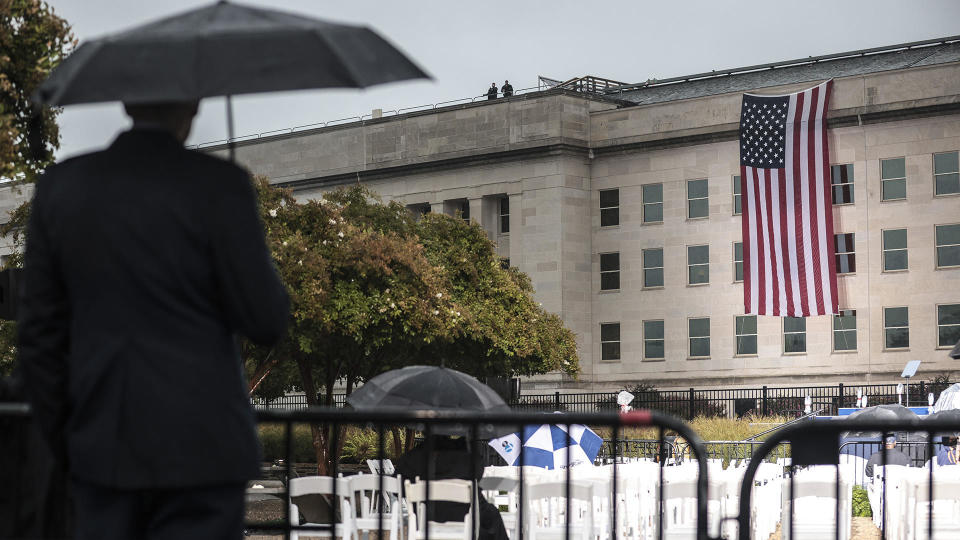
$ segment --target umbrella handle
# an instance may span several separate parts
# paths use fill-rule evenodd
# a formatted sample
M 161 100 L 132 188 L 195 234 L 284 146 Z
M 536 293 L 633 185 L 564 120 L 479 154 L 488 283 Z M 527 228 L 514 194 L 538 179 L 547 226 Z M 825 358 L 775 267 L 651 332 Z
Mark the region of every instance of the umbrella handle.
M 234 163 L 236 163 L 235 155 L 234 124 L 232 106 L 232 97 L 228 93 L 226 96 L 226 106 L 227 126 L 228 130 L 227 139 L 229 156 L 229 160 Z

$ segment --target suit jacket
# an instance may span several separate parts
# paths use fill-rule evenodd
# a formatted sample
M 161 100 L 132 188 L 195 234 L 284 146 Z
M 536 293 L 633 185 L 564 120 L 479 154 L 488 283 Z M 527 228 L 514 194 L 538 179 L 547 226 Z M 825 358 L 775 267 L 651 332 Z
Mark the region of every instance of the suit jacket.
M 268 253 L 248 174 L 229 162 L 184 149 L 171 135 L 161 131 L 137 129 L 121 134 L 107 150 L 74 158 L 49 168 L 37 184 L 29 223 L 18 327 L 20 356 L 31 404 L 54 454 L 65 456 L 74 479 L 114 488 L 184 487 L 242 482 L 258 474 L 258 442 L 234 333 L 240 333 L 265 345 L 279 339 L 288 321 L 289 301 Z

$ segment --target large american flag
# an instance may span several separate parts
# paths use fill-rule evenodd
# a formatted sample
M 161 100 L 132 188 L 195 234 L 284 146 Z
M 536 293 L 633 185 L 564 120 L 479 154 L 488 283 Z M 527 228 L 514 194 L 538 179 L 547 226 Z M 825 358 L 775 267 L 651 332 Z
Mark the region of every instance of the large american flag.
M 838 304 L 827 132 L 825 120 L 832 80 L 795 94 L 773 96 L 744 94 L 740 120 L 740 145 L 744 287 L 745 314 L 797 317 L 838 313 Z

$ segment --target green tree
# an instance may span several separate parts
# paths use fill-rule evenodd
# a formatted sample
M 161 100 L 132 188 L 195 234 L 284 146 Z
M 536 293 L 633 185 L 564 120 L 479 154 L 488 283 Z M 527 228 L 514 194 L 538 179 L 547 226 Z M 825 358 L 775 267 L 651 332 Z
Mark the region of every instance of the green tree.
M 248 346 L 246 361 L 254 395 L 271 398 L 279 389 L 293 387 L 304 390 L 309 404 L 332 404 L 334 385 L 342 379 L 349 393 L 355 385 L 382 372 L 412 364 L 441 364 L 460 369 L 477 376 L 531 374 L 557 370 L 576 375 L 578 366 L 574 336 L 556 316 L 548 313 L 534 301 L 529 279 L 519 271 L 502 269 L 491 243 L 481 228 L 447 216 L 427 216 L 418 222 L 400 203 L 382 203 L 373 192 L 359 186 L 327 193 L 320 199 L 298 203 L 287 191 L 273 188 L 262 178 L 256 181 L 268 240 L 281 275 L 291 295 L 293 318 L 288 334 L 271 352 Z M 337 449 L 329 447 L 333 435 L 326 426 L 312 426 L 320 473 L 325 473 Z
M 40 173 L 54 161 L 53 153 L 59 146 L 59 132 L 56 120 L 59 110 L 46 108 L 33 110 L 29 101 L 30 96 L 56 65 L 72 51 L 76 44 L 68 23 L 56 15 L 48 3 L 38 0 L 0 0 L 0 181 L 7 182 L 15 189 L 22 189 L 18 185 L 33 183 Z M 7 263 L 7 267 L 20 267 L 21 261 L 20 254 L 25 241 L 22 231 L 29 215 L 29 203 L 24 203 L 11 213 L 8 221 L 0 227 L 0 235 L 13 239 L 15 251 Z M 0 321 L 0 376 L 12 372 L 16 354 L 15 322 Z

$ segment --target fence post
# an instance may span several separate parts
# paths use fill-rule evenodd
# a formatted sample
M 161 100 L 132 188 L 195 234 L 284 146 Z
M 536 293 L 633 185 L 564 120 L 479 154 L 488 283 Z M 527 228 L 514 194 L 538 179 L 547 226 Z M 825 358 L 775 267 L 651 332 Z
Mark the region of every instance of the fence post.
M 762 388 L 761 416 L 767 416 L 768 412 L 767 405 L 767 389 L 768 391 L 766 384 Z
M 831 411 L 833 415 L 839 415 L 839 408 L 844 407 L 844 384 L 839 382 L 838 388 L 837 411 Z
M 555 395 L 555 411 L 559 411 L 561 406 L 560 396 L 560 392 L 556 390 Z
M 926 393 L 925 382 L 921 380 L 920 383 L 920 389 L 919 394 L 922 399 L 921 400 L 921 404 L 926 402 Z
M 694 418 L 694 388 L 689 388 L 689 415 L 688 419 L 692 421 Z

